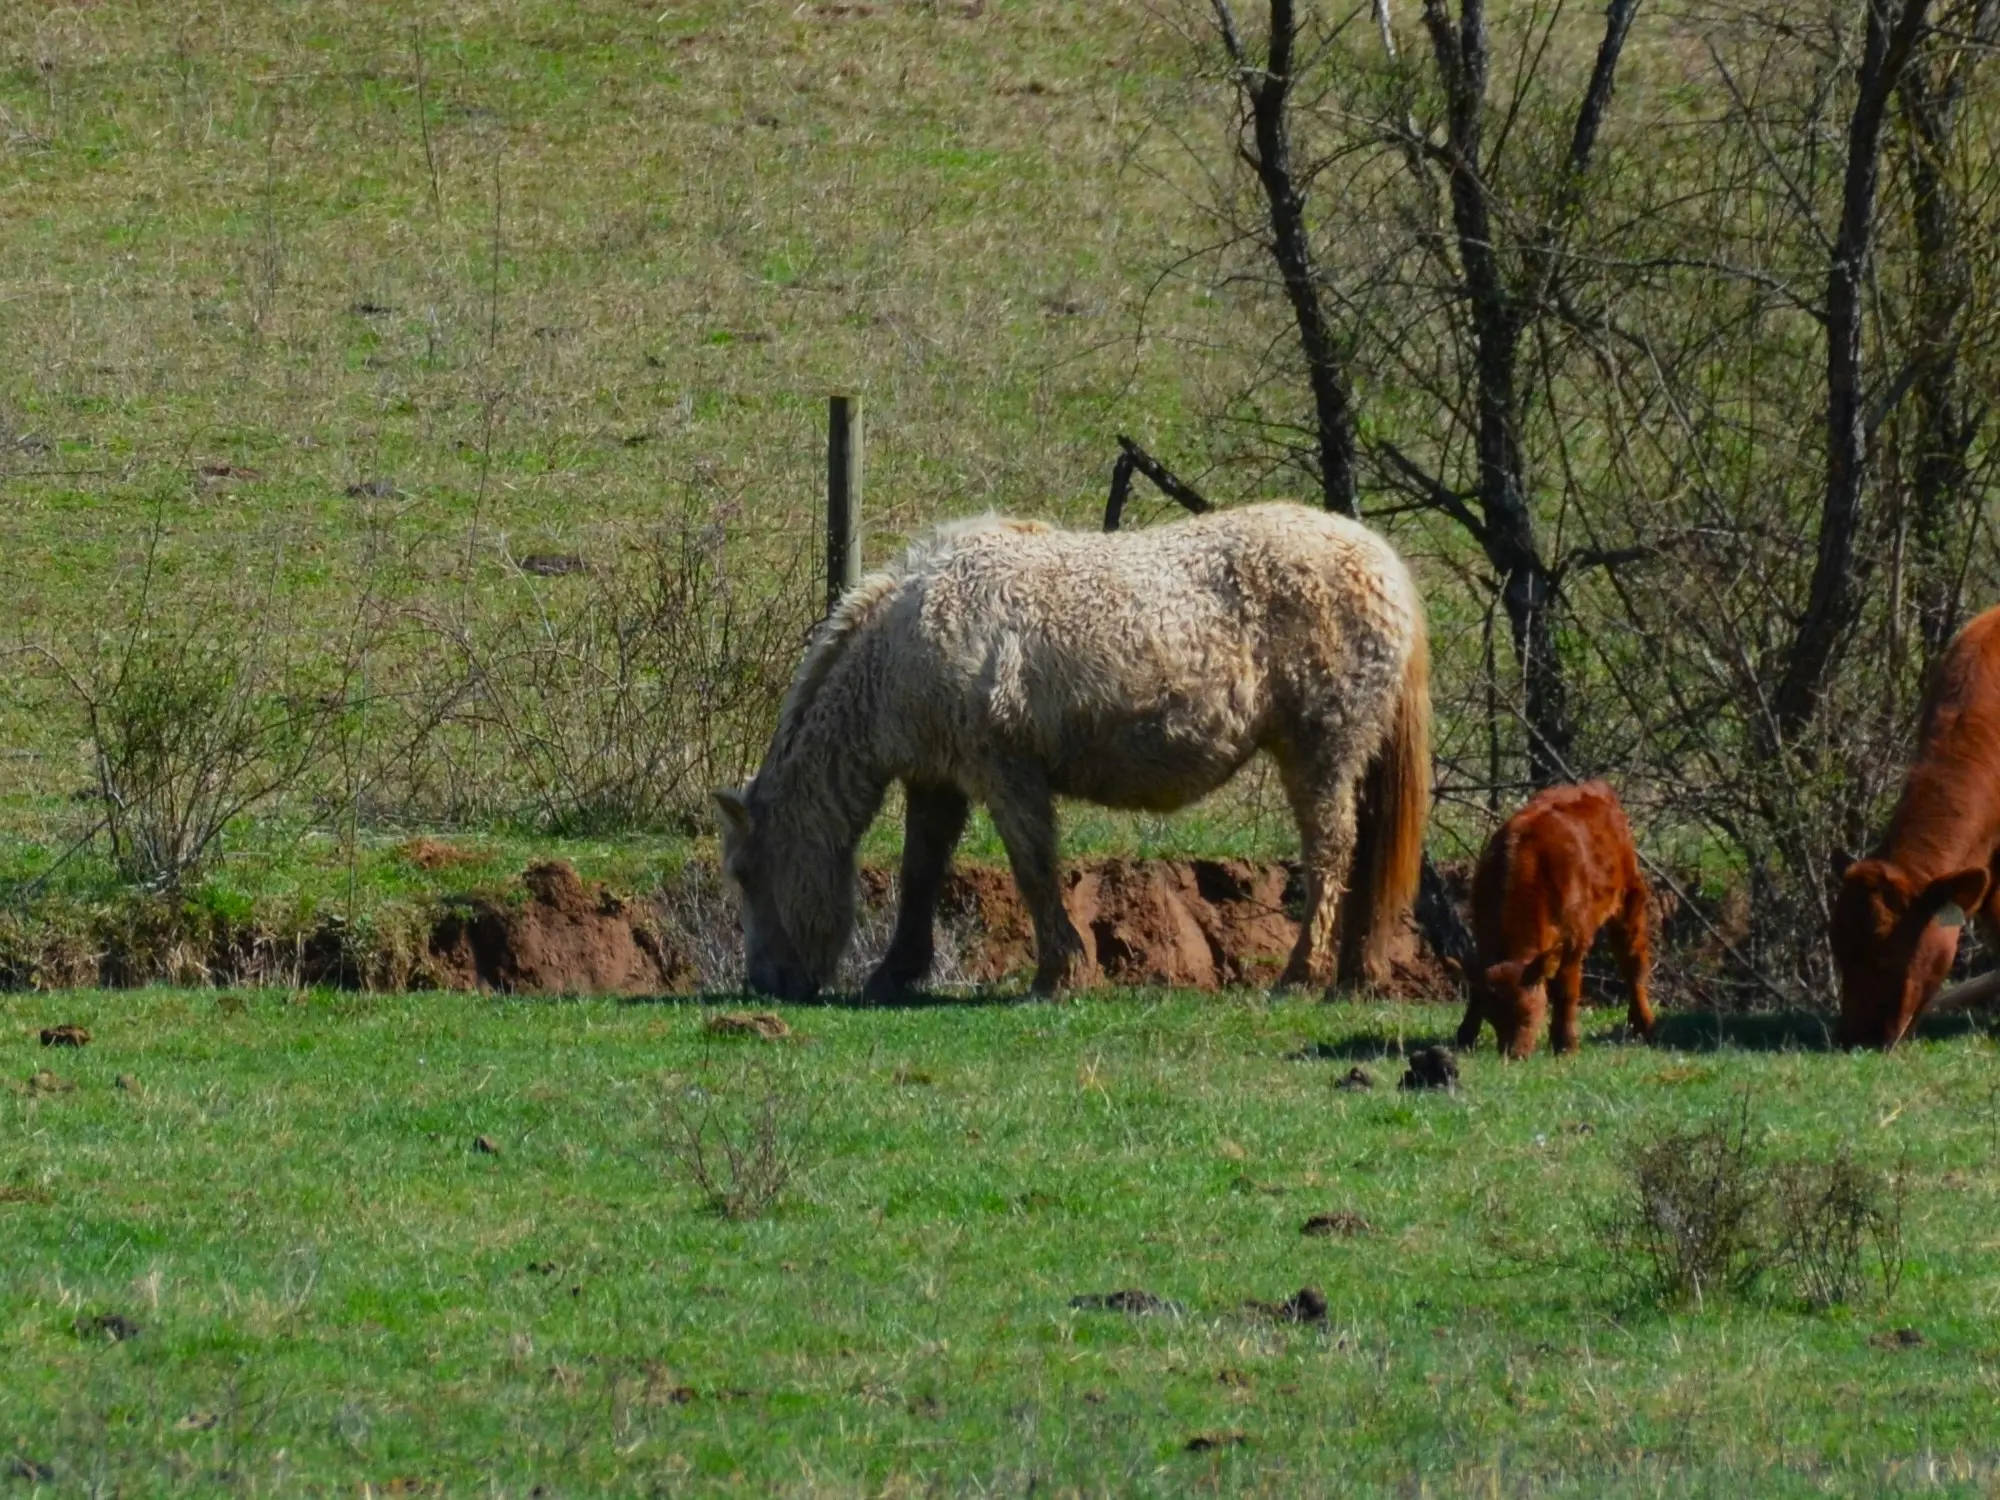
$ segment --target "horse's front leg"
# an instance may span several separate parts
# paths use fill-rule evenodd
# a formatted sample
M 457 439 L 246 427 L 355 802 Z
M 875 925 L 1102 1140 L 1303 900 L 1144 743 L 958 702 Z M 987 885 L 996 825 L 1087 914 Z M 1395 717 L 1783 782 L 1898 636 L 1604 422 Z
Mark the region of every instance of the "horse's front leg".
M 1032 987 L 1035 994 L 1047 997 L 1089 981 L 1094 971 L 1086 947 L 1070 920 L 1061 898 L 1056 817 L 1053 798 L 1042 768 L 1027 761 L 1005 765 L 983 791 L 997 830 L 1006 848 L 1015 882 L 1030 913 L 1035 930 L 1038 964 Z
M 864 985 L 863 1000 L 874 1004 L 901 999 L 929 973 L 934 957 L 935 910 L 952 855 L 968 818 L 969 804 L 964 792 L 950 785 L 910 783 L 906 788 L 906 829 L 901 865 L 898 918 L 890 946 Z

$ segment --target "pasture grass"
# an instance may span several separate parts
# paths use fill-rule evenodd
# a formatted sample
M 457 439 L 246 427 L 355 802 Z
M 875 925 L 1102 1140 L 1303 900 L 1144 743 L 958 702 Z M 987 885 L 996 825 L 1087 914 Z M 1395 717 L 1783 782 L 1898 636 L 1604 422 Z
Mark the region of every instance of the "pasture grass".
M 691 505 L 727 525 L 748 568 L 816 545 L 828 391 L 866 397 L 868 557 L 938 519 L 994 506 L 1084 520 L 1101 504 L 1119 429 L 1174 452 L 1225 356 L 1187 336 L 1218 315 L 1196 288 L 1153 285 L 1186 233 L 1179 152 L 1155 128 L 1187 112 L 1178 19 L 1133 0 L 1093 7 L 1039 0 L 912 5 L 506 0 L 494 6 L 237 6 L 221 17 L 189 0 L 52 7 L 36 0 L 0 10 L 0 294 L 10 354 L 0 365 L 0 569 L 18 638 L 72 645 L 102 630 L 152 544 L 163 596 L 198 589 L 236 599 L 228 629 L 327 633 L 361 598 L 474 623 L 566 608 L 587 583 L 523 575 L 513 563 L 530 552 L 574 553 L 601 565 L 664 516 Z M 79 765 L 72 736 L 17 682 L 0 701 L 0 740 L 25 752 L 13 780 L 62 795 Z
M 1801 1050 L 1799 1028 L 1673 1024 L 1681 1050 L 1591 1042 L 1575 1060 L 1466 1058 L 1456 1094 L 1400 1094 L 1386 1042 L 1440 1039 L 1457 1018 L 1447 1010 L 1131 992 L 1049 1007 L 982 995 L 908 1009 L 790 1008 L 791 1043 L 711 1037 L 701 1004 L 150 990 L 0 997 L 0 1460 L 22 1494 L 1257 1493 L 1775 1494 L 1905 1490 L 1987 1494 L 1995 1483 L 2000 1107 L 1991 1041 L 1967 1032 L 1874 1057 Z M 1637 1299 L 1593 1234 L 1632 1143 L 1742 1109 L 1775 1156 L 1853 1150 L 1909 1173 L 1908 1270 L 1895 1299 L 1809 1316 L 1782 1291 L 1668 1312 Z M 736 1223 L 714 1215 L 672 1161 L 661 1102 L 695 1087 L 736 1108 L 773 1089 L 809 1114 L 805 1178 L 766 1216 Z M 1325 1327 L 1283 1323 L 1249 1307 L 1312 1284 L 1328 1298 Z M 1075 1310 L 1073 1297 L 1139 1287 L 1180 1305 L 1178 1315 Z M 1301 1223 L 1326 1210 L 1360 1214 L 1363 1233 L 1306 1238 Z M 95 1033 L 81 1052 L 41 1048 L 37 1028 L 67 1021 Z M 1374 1074 L 1370 1092 L 1332 1087 L 1355 1064 Z

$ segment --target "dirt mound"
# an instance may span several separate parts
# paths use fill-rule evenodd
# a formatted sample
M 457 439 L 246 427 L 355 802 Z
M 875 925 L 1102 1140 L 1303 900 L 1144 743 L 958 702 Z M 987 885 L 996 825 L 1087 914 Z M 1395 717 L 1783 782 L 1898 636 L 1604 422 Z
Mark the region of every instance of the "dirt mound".
M 445 987 L 543 994 L 650 994 L 688 988 L 693 978 L 689 964 L 634 907 L 599 886 L 587 886 L 567 863 L 556 861 L 531 866 L 521 878 L 526 900 L 475 898 L 447 912 L 431 931 L 430 954 L 437 977 Z
M 427 836 L 416 836 L 397 845 L 393 852 L 408 864 L 427 872 L 447 870 L 484 862 L 487 857 L 482 851 L 453 844 Z
M 704 1024 L 704 1030 L 713 1035 L 734 1035 L 753 1036 L 766 1041 L 788 1040 L 793 1034 L 788 1024 L 774 1012 L 730 1012 L 710 1016 Z
M 1287 893 L 1292 877 L 1286 866 L 1234 860 L 1184 861 L 1109 859 L 1066 866 L 1064 904 L 1106 982 L 1212 989 L 1269 983 L 1277 976 L 1296 938 L 1297 923 L 1287 912 Z M 940 904 L 945 916 L 969 919 L 983 939 L 970 964 L 976 979 L 993 980 L 1033 966 L 1033 927 L 1008 871 L 965 867 L 952 873 Z
M 566 863 L 534 865 L 520 878 L 525 900 L 507 896 L 462 899 L 448 906 L 432 928 L 428 945 L 434 982 L 446 987 L 546 994 L 687 992 L 701 987 L 696 954 L 725 950 L 733 961 L 719 964 L 712 952 L 707 969 L 733 971 L 741 940 L 732 903 L 702 903 L 697 911 L 667 896 L 643 906 L 584 883 Z M 1065 867 L 1064 904 L 1104 983 L 1201 989 L 1268 986 L 1276 979 L 1297 937 L 1298 874 L 1286 864 L 1228 860 L 1149 860 L 1116 858 L 1073 862 Z M 1018 979 L 1034 967 L 1033 926 L 1008 870 L 966 865 L 953 871 L 941 896 L 940 917 L 956 953 L 955 976 L 977 983 Z M 859 875 L 863 924 L 883 926 L 895 900 L 895 881 L 887 870 L 864 868 Z M 1413 936 L 1393 990 L 1415 996 L 1450 992 L 1421 967 Z

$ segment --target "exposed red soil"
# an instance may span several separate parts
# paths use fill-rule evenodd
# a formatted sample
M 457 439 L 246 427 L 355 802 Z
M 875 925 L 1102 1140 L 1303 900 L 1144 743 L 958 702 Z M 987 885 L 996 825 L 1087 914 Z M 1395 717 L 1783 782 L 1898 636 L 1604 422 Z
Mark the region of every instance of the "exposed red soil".
M 481 899 L 445 913 L 431 933 L 430 954 L 438 980 L 446 987 L 544 994 L 655 994 L 691 986 L 692 967 L 633 906 L 599 886 L 587 886 L 567 863 L 556 861 L 531 866 L 521 877 L 528 898 L 518 903 Z
M 1065 871 L 1065 907 L 1107 983 L 1165 985 L 1208 990 L 1272 982 L 1281 968 L 1297 935 L 1297 924 L 1286 912 L 1287 869 L 1282 865 L 1231 860 L 1153 861 L 1110 859 L 1069 865 Z M 940 902 L 942 915 L 970 920 L 983 939 L 968 964 L 974 978 L 991 981 L 1034 966 L 1032 924 L 1008 871 L 967 867 L 953 873 Z
M 1296 938 L 1297 925 L 1286 908 L 1294 874 L 1286 865 L 1235 860 L 1144 860 L 1116 858 L 1072 863 L 1065 871 L 1065 906 L 1106 983 L 1211 990 L 1274 982 Z M 567 864 L 552 862 L 531 867 L 521 878 L 528 899 L 482 898 L 456 904 L 441 916 L 430 935 L 432 978 L 444 987 L 545 994 L 686 992 L 698 987 L 687 944 L 696 934 L 673 934 L 661 914 L 584 883 Z M 1020 977 L 1034 967 L 1032 923 L 1007 870 L 964 866 L 952 872 L 940 901 L 940 918 L 962 935 L 961 970 L 977 983 Z M 1449 981 L 1419 954 L 1412 936 L 1391 992 L 1414 996 L 1450 994 Z M 885 870 L 862 871 L 862 905 L 879 910 L 893 899 L 893 881 Z

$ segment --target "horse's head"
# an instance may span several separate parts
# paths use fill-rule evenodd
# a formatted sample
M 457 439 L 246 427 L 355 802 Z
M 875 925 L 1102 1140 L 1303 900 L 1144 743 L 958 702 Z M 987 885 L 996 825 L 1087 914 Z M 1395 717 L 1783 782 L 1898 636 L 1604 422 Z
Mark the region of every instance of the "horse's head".
M 1947 975 L 1957 950 L 1960 925 L 1939 925 L 1934 919 L 1949 906 L 1968 913 L 1979 908 L 1987 889 L 1987 871 L 1971 867 L 1920 885 L 1890 860 L 1836 857 L 1834 869 L 1840 884 L 1832 912 L 1829 935 L 1841 982 L 1841 1012 L 1836 1038 L 1842 1046 L 1893 1047 Z
M 713 794 L 721 814 L 722 869 L 726 880 L 739 894 L 745 945 L 745 976 L 751 989 L 787 1001 L 807 1001 L 832 978 L 854 925 L 853 861 L 831 841 L 811 838 L 778 814 L 754 782 L 742 791 L 721 790 Z
M 1546 982 L 1554 966 L 1554 954 L 1543 953 L 1527 961 L 1510 961 L 1492 964 L 1480 975 L 1486 1014 L 1494 1026 L 1502 1056 L 1524 1058 L 1532 1052 L 1547 1005 Z

